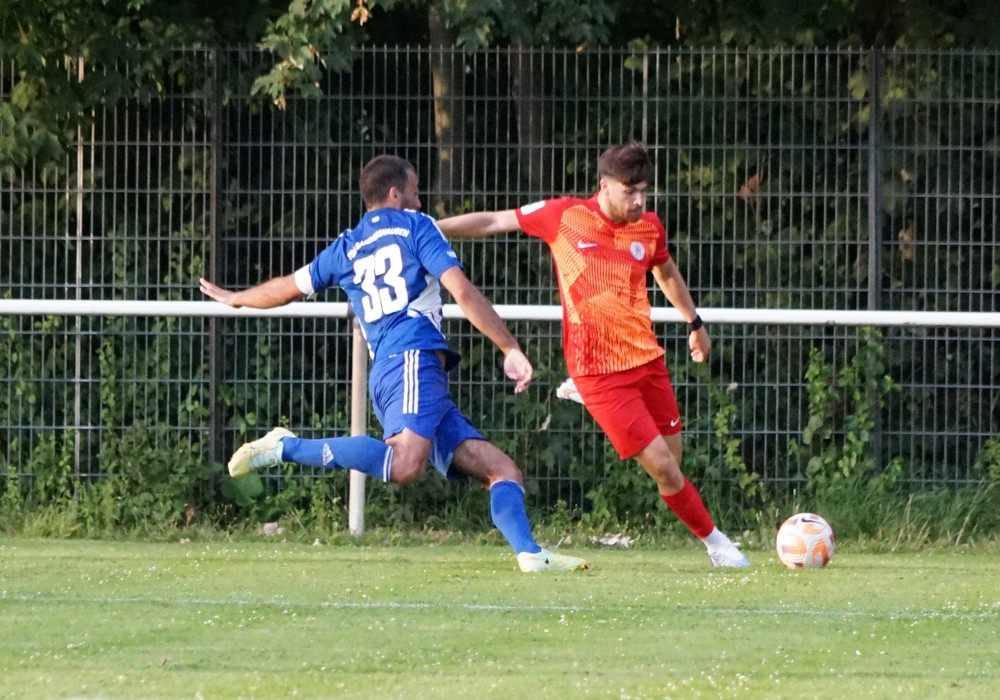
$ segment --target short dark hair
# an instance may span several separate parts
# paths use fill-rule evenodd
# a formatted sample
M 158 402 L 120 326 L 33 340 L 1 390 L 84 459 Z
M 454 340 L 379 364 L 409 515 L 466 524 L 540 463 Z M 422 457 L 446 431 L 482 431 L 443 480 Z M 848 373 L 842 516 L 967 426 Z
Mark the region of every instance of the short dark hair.
M 409 178 L 408 172 L 415 172 L 414 166 L 405 159 L 390 155 L 381 155 L 374 158 L 365 165 L 360 174 L 360 192 L 365 205 L 369 207 L 385 202 L 389 195 L 390 190 L 395 187 L 401 190 L 408 184 Z
M 634 140 L 624 144 L 611 146 L 602 153 L 598 161 L 598 178 L 611 177 L 628 186 L 632 186 L 642 182 L 650 183 L 653 176 L 653 164 L 645 145 L 640 142 Z

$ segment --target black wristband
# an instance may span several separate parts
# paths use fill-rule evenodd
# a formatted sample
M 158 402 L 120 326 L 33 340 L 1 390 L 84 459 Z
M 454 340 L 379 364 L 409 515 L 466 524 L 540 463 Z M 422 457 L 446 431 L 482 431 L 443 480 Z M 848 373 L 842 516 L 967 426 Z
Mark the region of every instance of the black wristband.
M 689 329 L 689 333 L 697 331 L 703 327 L 704 323 L 700 316 L 696 314 L 695 318 L 688 325 Z

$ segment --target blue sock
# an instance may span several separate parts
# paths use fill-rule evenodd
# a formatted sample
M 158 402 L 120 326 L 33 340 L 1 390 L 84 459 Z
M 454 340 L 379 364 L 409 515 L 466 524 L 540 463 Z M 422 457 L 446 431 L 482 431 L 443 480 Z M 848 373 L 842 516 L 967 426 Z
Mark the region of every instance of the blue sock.
M 535 553 L 541 551 L 541 547 L 534 541 L 524 504 L 524 491 L 522 486 L 514 481 L 505 480 L 494 482 L 490 488 L 491 514 L 493 522 L 497 528 L 510 544 L 516 553 L 526 552 Z
M 353 436 L 349 437 L 314 439 L 307 439 L 287 437 L 281 440 L 283 460 L 307 466 L 328 469 L 353 469 L 388 482 L 390 477 L 393 449 L 383 442 L 369 436 Z

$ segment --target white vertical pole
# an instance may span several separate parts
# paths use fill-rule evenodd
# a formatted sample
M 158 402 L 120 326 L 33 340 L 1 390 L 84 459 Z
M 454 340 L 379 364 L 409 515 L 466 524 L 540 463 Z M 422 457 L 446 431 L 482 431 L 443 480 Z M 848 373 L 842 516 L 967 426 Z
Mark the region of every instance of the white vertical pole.
M 355 316 L 353 323 L 352 365 L 351 378 L 351 436 L 367 434 L 367 387 L 368 349 L 358 320 Z M 362 536 L 364 529 L 364 516 L 366 475 L 362 472 L 350 470 L 348 514 L 349 518 L 349 531 L 356 537 Z

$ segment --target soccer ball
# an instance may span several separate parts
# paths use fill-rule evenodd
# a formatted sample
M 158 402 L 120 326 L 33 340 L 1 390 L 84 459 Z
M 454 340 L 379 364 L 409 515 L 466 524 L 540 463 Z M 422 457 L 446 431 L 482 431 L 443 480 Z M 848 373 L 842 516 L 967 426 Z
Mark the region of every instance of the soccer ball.
M 788 568 L 820 568 L 826 566 L 834 554 L 835 546 L 835 538 L 831 526 L 821 517 L 811 513 L 798 513 L 785 520 L 777 532 L 776 549 L 779 560 Z

